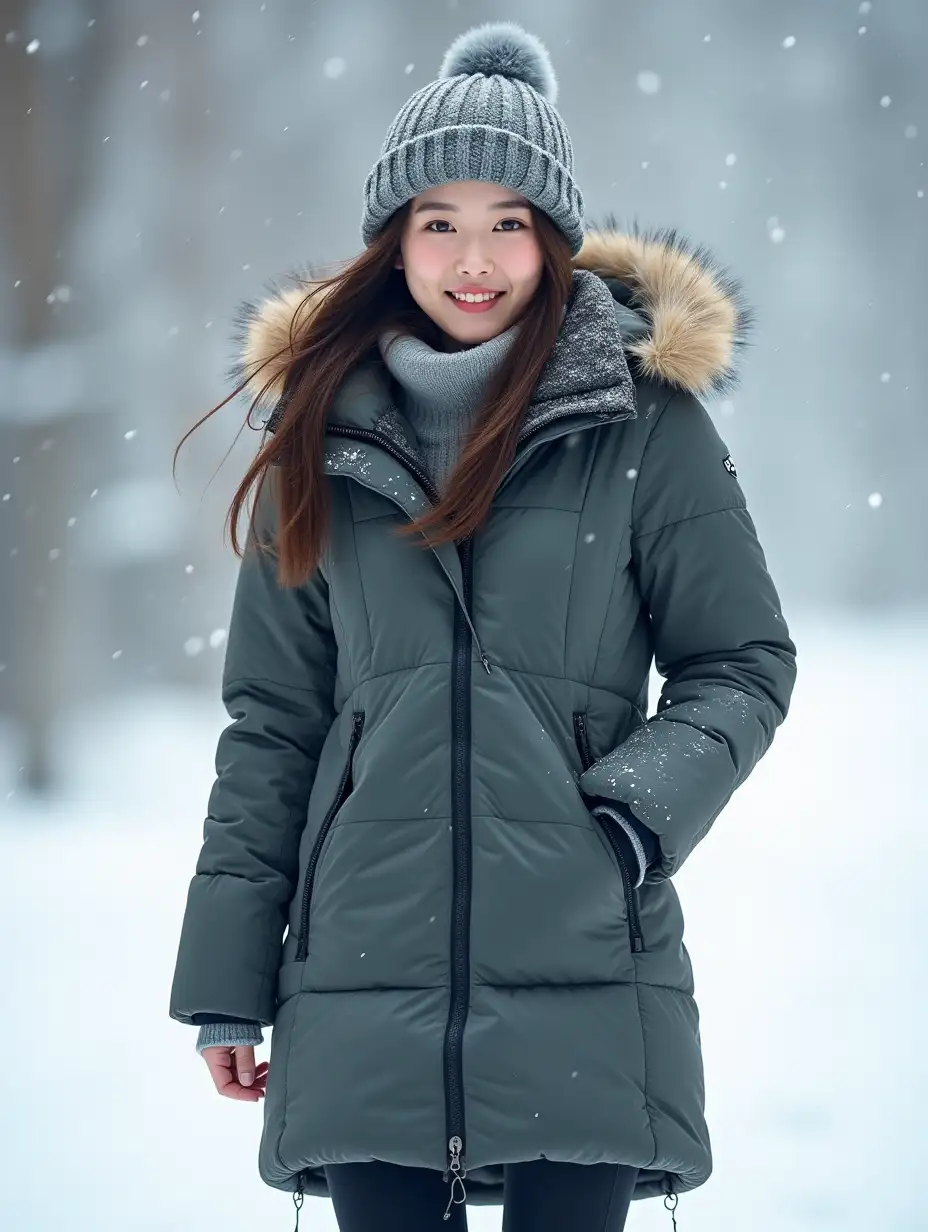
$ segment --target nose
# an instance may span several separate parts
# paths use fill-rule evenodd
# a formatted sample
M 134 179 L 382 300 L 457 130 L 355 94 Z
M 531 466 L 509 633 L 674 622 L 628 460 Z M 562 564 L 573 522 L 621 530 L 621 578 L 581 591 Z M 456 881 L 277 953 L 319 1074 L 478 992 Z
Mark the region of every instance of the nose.
M 480 248 L 480 241 L 475 239 L 472 244 L 464 251 L 459 259 L 457 267 L 459 275 L 474 278 L 481 276 L 487 276 L 493 268 L 492 262 Z

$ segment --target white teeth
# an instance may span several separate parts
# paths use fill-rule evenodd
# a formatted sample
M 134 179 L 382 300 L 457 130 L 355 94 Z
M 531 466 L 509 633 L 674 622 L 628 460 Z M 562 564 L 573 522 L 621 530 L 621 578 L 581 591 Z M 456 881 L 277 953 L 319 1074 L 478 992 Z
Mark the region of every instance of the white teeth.
M 467 302 L 483 302 L 487 300 L 495 299 L 500 293 L 485 293 L 475 294 L 471 293 L 461 294 L 451 292 L 454 298 L 460 300 Z

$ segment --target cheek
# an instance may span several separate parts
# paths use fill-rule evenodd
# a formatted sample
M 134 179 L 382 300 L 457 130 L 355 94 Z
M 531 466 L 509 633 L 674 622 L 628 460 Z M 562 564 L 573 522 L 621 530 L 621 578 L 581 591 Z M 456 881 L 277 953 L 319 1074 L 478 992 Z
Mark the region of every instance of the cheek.
M 524 243 L 513 246 L 505 262 L 505 269 L 513 282 L 527 284 L 539 281 L 543 268 L 543 260 L 541 251 L 534 236 L 526 236 Z
M 413 282 L 427 283 L 440 280 L 444 274 L 446 262 L 436 250 L 434 246 L 415 238 L 409 238 L 405 246 L 404 261 L 408 279 Z

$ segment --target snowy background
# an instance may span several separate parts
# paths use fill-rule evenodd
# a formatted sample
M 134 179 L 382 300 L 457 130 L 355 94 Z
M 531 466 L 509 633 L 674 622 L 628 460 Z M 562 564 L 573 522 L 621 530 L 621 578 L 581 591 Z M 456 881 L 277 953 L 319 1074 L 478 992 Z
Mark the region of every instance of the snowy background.
M 167 1001 L 186 889 L 198 851 L 223 712 L 217 692 L 236 562 L 221 533 L 228 501 L 257 444 L 239 403 L 222 408 L 171 460 L 180 436 L 226 395 L 232 309 L 288 269 L 357 253 L 362 185 L 391 119 L 410 93 L 434 77 L 447 44 L 471 23 L 517 19 L 549 46 L 590 222 L 680 227 L 741 279 L 759 320 L 737 392 L 707 404 L 732 453 L 799 651 L 799 677 L 787 725 L 678 878 L 701 1015 L 715 1174 L 678 1204 L 678 1232 L 901 1231 L 928 1225 L 924 992 L 928 816 L 918 713 L 928 674 L 924 243 L 928 14 L 922 1 L 580 0 L 497 5 L 459 0 L 228 0 L 199 7 L 170 0 L 0 0 L 0 972 L 0 1005 L 8 1047 L 0 1126 L 0 1227 L 6 1232 L 293 1228 L 290 1196 L 265 1188 L 255 1171 L 261 1107 L 220 1099 L 193 1048 L 194 1030 L 168 1020 Z M 655 1200 L 633 1204 L 628 1229 L 671 1232 L 671 1215 Z M 328 1203 L 307 1199 L 301 1228 L 335 1229 Z M 470 1211 L 471 1229 L 498 1229 L 499 1209 Z

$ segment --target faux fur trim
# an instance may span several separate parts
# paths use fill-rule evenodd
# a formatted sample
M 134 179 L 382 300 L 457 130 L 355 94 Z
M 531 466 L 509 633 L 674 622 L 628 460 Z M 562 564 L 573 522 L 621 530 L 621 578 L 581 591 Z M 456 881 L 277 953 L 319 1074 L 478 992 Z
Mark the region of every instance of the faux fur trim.
M 621 231 L 610 214 L 602 227 L 587 227 L 582 249 L 573 259 L 574 266 L 622 283 L 629 291 L 627 305 L 643 317 L 648 332 L 625 343 L 626 352 L 636 361 L 640 374 L 700 397 L 727 393 L 738 383 L 737 360 L 754 324 L 753 310 L 746 304 L 740 283 L 714 260 L 706 246 L 693 244 L 674 228 L 641 229 L 635 223 L 629 232 Z M 256 405 L 272 408 L 281 396 L 289 359 L 289 345 L 323 300 L 319 295 L 298 311 L 313 281 L 312 269 L 289 274 L 281 283 L 269 282 L 265 299 L 243 303 L 236 313 L 234 325 L 235 359 L 228 375 L 237 387 L 247 380 L 244 391 L 250 401 L 257 397 L 266 383 L 270 383 Z
M 700 397 L 727 393 L 738 383 L 737 363 L 741 349 L 748 343 L 755 319 L 753 309 L 747 304 L 740 282 L 717 263 L 706 245 L 694 245 L 675 228 L 640 229 L 635 223 L 628 234 L 620 230 L 610 214 L 602 227 L 590 227 L 573 265 L 619 280 L 631 290 L 629 305 L 648 322 L 648 336 L 627 342 L 626 351 L 637 358 L 641 375 L 661 381 Z

